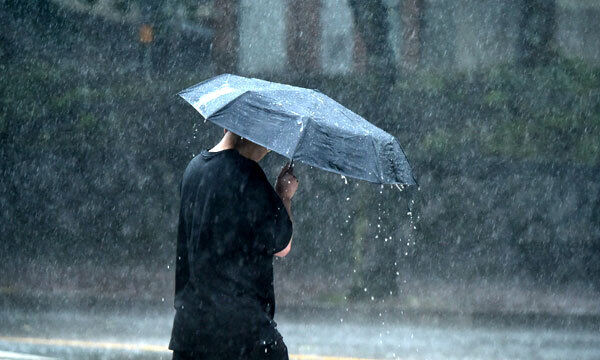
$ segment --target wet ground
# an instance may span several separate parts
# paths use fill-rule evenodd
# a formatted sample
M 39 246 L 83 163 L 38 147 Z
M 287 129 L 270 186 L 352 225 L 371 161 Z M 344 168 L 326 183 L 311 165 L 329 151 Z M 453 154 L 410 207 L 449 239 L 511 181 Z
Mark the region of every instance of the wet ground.
M 461 321 L 460 318 L 423 321 L 376 313 L 367 315 L 341 310 L 319 312 L 302 310 L 281 309 L 276 319 L 279 329 L 287 343 L 291 359 L 348 359 L 356 358 L 385 359 L 600 359 L 600 333 L 595 325 L 577 326 L 570 324 L 563 326 L 555 323 L 532 326 L 500 324 L 491 320 L 477 325 L 472 321 Z M 167 346 L 173 314 L 163 310 L 141 311 L 132 309 L 116 311 L 95 311 L 30 308 L 18 309 L 4 306 L 0 311 L 0 358 L 19 358 L 14 353 L 69 359 L 171 359 Z

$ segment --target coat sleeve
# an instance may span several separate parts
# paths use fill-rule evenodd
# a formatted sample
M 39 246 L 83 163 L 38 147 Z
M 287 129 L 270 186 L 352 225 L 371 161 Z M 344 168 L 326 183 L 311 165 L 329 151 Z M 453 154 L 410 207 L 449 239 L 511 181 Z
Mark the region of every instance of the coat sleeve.
M 243 200 L 248 207 L 247 213 L 251 231 L 254 235 L 254 248 L 260 252 L 272 255 L 284 249 L 288 244 L 291 238 L 293 230 L 293 226 L 286 209 L 281 199 L 270 184 L 260 166 L 256 163 L 256 168 L 251 172 Z

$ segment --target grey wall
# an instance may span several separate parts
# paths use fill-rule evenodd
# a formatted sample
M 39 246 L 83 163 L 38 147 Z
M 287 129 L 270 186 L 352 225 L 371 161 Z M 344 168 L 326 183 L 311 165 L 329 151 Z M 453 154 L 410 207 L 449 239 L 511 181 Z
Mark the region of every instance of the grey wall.
M 559 6 L 558 17 L 557 42 L 558 47 L 566 56 L 580 58 L 593 63 L 600 63 L 600 1 L 595 2 L 589 1 L 581 1 L 579 2 L 565 2 Z
M 240 5 L 239 31 L 240 39 L 238 70 L 242 74 L 261 73 L 274 73 L 284 71 L 287 62 L 286 49 L 286 19 L 285 15 L 286 3 L 279 0 L 241 0 Z
M 422 64 L 427 68 L 437 68 L 474 69 L 514 60 L 516 54 L 520 17 L 519 6 L 520 0 L 425 0 L 423 12 L 422 46 Z M 556 47 L 560 54 L 600 64 L 600 1 L 587 0 L 577 1 L 560 0 L 557 4 L 557 20 Z M 401 50 L 402 46 L 402 27 L 399 16 L 392 14 L 389 18 L 393 32 L 390 36 L 398 63 L 402 60 Z M 390 12 L 401 12 L 400 0 L 387 0 Z
M 519 14 L 517 4 L 518 0 L 506 0 L 501 2 L 496 0 L 478 0 L 474 1 L 459 1 L 455 9 L 456 32 L 455 45 L 455 65 L 462 69 L 471 69 L 506 62 L 514 59 L 518 32 L 518 22 Z
M 325 74 L 341 74 L 353 71 L 353 56 L 354 30 L 351 11 L 346 0 L 322 0 L 321 23 L 323 28 L 322 35 L 321 58 L 322 69 Z

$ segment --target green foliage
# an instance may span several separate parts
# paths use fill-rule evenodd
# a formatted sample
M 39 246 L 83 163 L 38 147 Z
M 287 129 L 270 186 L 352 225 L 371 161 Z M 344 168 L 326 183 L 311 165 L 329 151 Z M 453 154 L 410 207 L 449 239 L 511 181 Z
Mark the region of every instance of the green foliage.
M 418 82 L 411 84 L 412 86 L 430 93 L 437 95 L 443 92 L 448 92 L 448 81 L 449 79 L 440 74 L 435 73 L 431 72 L 428 72 L 421 75 Z
M 592 139 L 600 137 L 600 69 L 575 60 L 558 59 L 548 66 L 524 69 L 514 65 L 501 65 L 466 76 L 462 74 L 434 75 L 422 74 L 402 85 L 403 93 L 399 95 L 401 102 L 419 97 L 420 93 L 433 94 L 438 100 L 434 115 L 437 122 L 431 124 L 431 130 L 422 137 L 418 148 L 436 157 L 452 157 L 477 143 L 481 154 L 498 156 L 509 159 L 524 159 L 543 162 L 548 161 L 573 162 L 585 165 L 596 165 L 600 154 Z M 471 113 L 471 117 L 456 117 Z
M 421 173 L 426 190 L 415 206 L 415 240 L 402 258 L 405 273 L 454 274 L 461 266 L 468 276 L 500 276 L 512 264 L 516 271 L 531 258 L 541 264 L 556 255 L 538 251 L 550 242 L 555 244 L 559 236 L 551 233 L 539 242 L 532 241 L 532 223 L 540 228 L 559 228 L 546 215 L 530 215 L 533 195 L 517 211 L 493 202 L 510 198 L 519 182 L 502 178 L 511 174 L 509 170 L 490 180 L 484 161 L 480 172 L 468 172 L 477 161 L 493 158 L 493 162 L 559 164 L 567 161 L 590 167 L 600 161 L 600 93 L 600 70 L 573 60 L 560 60 L 546 67 L 524 70 L 508 64 L 473 73 L 418 73 L 398 80 L 385 99 L 372 96 L 377 78 L 366 74 L 352 77 L 304 75 L 300 78 L 270 79 L 318 89 L 399 137 L 411 161 Z M 206 73 L 175 73 L 157 80 L 113 73 L 109 79 L 88 77 L 70 69 L 39 60 L 3 65 L 6 76 L 0 77 L 0 88 L 6 96 L 0 97 L 0 135 L 8 164 L 8 178 L 16 184 L 26 183 L 32 190 L 26 199 L 13 200 L 9 216 L 15 239 L 51 238 L 64 246 L 52 245 L 57 257 L 84 250 L 90 254 L 109 245 L 107 258 L 115 260 L 167 262 L 173 259 L 162 247 L 172 246 L 177 208 L 176 190 L 181 172 L 194 149 L 209 142 L 208 133 L 191 146 L 192 124 L 201 118 L 190 108 L 177 103 L 176 91 L 214 74 Z M 372 274 L 385 274 L 381 271 L 397 253 L 385 251 L 369 253 L 376 243 L 370 226 L 376 213 L 372 188 L 352 192 L 333 176 L 328 188 L 325 173 L 306 169 L 319 178 L 305 180 L 307 194 L 321 194 L 318 201 L 306 195 L 306 205 L 314 203 L 314 214 L 330 209 L 349 209 L 350 223 L 343 223 L 341 215 L 325 225 L 319 216 L 305 216 L 300 220 L 299 243 L 312 260 L 297 260 L 301 269 L 348 267 L 348 300 L 369 299 L 374 290 Z M 410 238 L 400 227 L 407 223 L 405 206 L 390 202 L 389 224 L 395 240 Z M 27 206 L 40 202 L 50 204 L 32 219 Z M 517 248 L 513 258 L 497 259 L 493 251 Z M 339 294 L 326 294 L 321 300 L 337 304 L 342 301 Z M 30 176 L 38 168 L 51 173 L 43 180 Z M 338 197 L 346 190 L 350 201 L 341 206 Z M 382 281 L 382 288 L 393 288 L 392 276 Z M 468 158 L 466 166 L 442 167 Z M 498 238 L 487 241 L 498 224 Z M 332 265 L 328 248 L 338 252 Z M 384 114 L 382 118 L 368 116 L 373 113 Z M 39 250 L 26 245 L 32 254 Z M 527 237 L 526 245 L 518 242 Z
M 423 149 L 428 153 L 432 155 L 442 157 L 451 152 L 456 150 L 455 145 L 459 142 L 453 137 L 454 135 L 443 129 L 437 127 L 433 133 L 425 135 L 422 143 Z
M 507 104 L 510 99 L 510 95 L 508 93 L 501 90 L 490 90 L 484 98 L 487 105 L 492 108 L 503 109 L 505 108 Z
M 600 142 L 597 135 L 584 134 L 578 142 L 576 148 L 574 149 L 577 158 L 582 159 L 582 161 L 588 164 L 596 164 L 600 163 Z

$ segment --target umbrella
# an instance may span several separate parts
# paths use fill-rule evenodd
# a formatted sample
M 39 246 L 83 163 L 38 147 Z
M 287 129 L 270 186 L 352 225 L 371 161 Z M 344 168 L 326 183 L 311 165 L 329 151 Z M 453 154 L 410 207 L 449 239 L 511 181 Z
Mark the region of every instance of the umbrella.
M 206 119 L 241 136 L 278 153 L 290 159 L 346 176 L 382 184 L 415 184 L 410 166 L 400 144 L 394 137 L 317 90 L 310 89 L 229 74 L 221 74 L 177 93 L 190 104 Z

